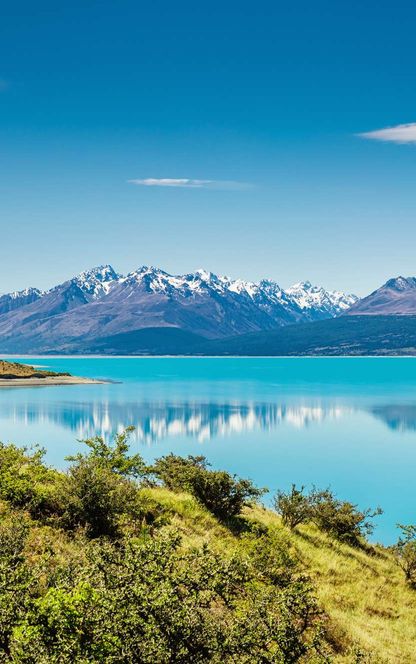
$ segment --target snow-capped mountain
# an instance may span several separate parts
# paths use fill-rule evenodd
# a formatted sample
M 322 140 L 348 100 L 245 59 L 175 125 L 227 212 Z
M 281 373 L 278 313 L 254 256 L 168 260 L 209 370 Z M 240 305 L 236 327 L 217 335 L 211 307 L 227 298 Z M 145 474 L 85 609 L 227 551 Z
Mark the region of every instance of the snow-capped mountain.
M 0 310 L 0 352 L 37 352 L 49 350 L 89 350 L 92 342 L 109 337 L 115 337 L 150 328 L 172 328 L 210 339 L 275 329 L 284 325 L 333 317 L 341 313 L 357 300 L 354 296 L 313 287 L 309 282 L 302 282 L 285 291 L 273 280 L 252 281 L 235 280 L 203 270 L 183 275 L 172 275 L 158 268 L 143 266 L 125 276 L 119 274 L 108 264 L 84 272 L 45 292 L 34 289 L 27 290 L 27 301 L 12 294 L 3 297 L 3 303 L 16 302 L 16 306 Z
M 389 280 L 379 288 L 353 306 L 351 310 L 351 315 L 416 315 L 416 278 L 400 276 Z
M 98 299 L 109 292 L 111 286 L 121 278 L 110 265 L 96 267 L 90 270 L 83 272 L 64 283 L 45 291 L 32 287 L 22 290 L 0 295 L 0 315 L 14 310 L 37 301 L 46 296 L 59 292 L 72 290 L 76 300 L 77 291 L 79 291 L 78 296 L 82 303 Z
M 121 275 L 114 270 L 111 265 L 104 265 L 82 272 L 71 280 L 80 288 L 80 290 L 92 300 L 98 299 L 108 293 L 113 285 L 121 279 Z
M 43 291 L 36 288 L 27 288 L 20 291 L 16 291 L 6 294 L 0 296 L 0 315 L 14 310 L 38 300 L 43 295 Z
M 327 291 L 321 287 L 313 286 L 308 280 L 295 284 L 285 291 L 291 301 L 296 303 L 305 315 L 310 314 L 309 320 L 315 320 L 335 317 L 344 312 L 357 302 L 359 298 L 352 294 L 347 294 L 341 291 Z
M 308 281 L 300 282 L 285 290 L 274 281 L 265 279 L 258 282 L 245 281 L 240 279 L 232 280 L 225 276 L 219 276 L 206 270 L 200 269 L 193 273 L 175 276 L 154 267 L 143 266 L 119 281 L 133 288 L 140 284 L 150 292 L 159 293 L 179 297 L 188 297 L 192 295 L 212 292 L 222 295 L 231 293 L 249 300 L 272 317 L 280 320 L 282 316 L 282 307 L 288 312 L 291 319 L 296 320 L 313 320 L 334 317 L 345 311 L 359 300 L 357 296 L 339 291 L 327 291 L 321 287 L 314 286 Z

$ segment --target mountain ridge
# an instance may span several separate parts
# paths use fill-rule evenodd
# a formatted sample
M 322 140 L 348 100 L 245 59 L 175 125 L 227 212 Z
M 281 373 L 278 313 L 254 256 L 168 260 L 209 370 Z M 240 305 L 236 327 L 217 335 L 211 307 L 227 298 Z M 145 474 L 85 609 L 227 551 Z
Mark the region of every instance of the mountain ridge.
M 76 352 L 80 347 L 87 348 L 101 338 L 112 338 L 148 328 L 175 328 L 207 339 L 222 338 L 259 331 L 270 330 L 287 325 L 333 317 L 340 314 L 357 301 L 356 296 L 312 286 L 310 282 L 301 282 L 284 291 L 275 281 L 265 279 L 255 282 L 227 278 L 202 269 L 183 275 L 172 275 L 162 269 L 150 266 L 142 266 L 124 276 L 115 271 L 110 265 L 101 265 L 78 275 L 46 291 L 35 291 L 28 301 L 23 297 L 14 299 L 14 307 L 0 312 L 0 352 Z
M 220 293 L 228 290 L 237 294 L 246 294 L 254 300 L 259 293 L 265 293 L 286 305 L 295 304 L 303 311 L 313 309 L 313 305 L 325 306 L 328 313 L 336 315 L 360 299 L 356 296 L 339 291 L 327 291 L 323 287 L 313 286 L 310 281 L 301 281 L 284 290 L 276 281 L 269 279 L 262 279 L 256 282 L 239 279 L 231 279 L 203 269 L 181 275 L 173 275 L 157 267 L 143 265 L 124 276 L 116 271 L 110 264 L 98 266 L 84 271 L 65 281 L 46 290 L 31 287 L 23 290 L 0 294 L 0 303 L 8 298 L 16 302 L 16 308 L 28 303 L 25 298 L 41 299 L 65 285 L 72 283 L 77 285 L 83 293 L 95 300 L 108 293 L 116 283 L 122 284 L 142 281 L 146 281 L 153 292 L 168 292 L 168 287 L 180 289 L 184 295 L 187 288 L 192 292 L 200 292 L 205 288 L 210 287 Z M 324 302 L 319 301 L 320 296 Z
M 345 312 L 345 315 L 412 315 L 416 314 L 416 277 L 406 277 L 398 276 L 387 281 L 380 287 L 367 296 L 356 302 Z
M 273 280 L 265 279 L 255 282 L 223 276 L 201 269 L 182 275 L 172 275 L 157 267 L 143 265 L 123 276 L 109 265 L 101 265 L 78 275 L 46 291 L 30 288 L 0 296 L 0 353 L 85 353 L 171 355 L 180 354 L 213 355 L 333 355 L 416 354 L 416 278 L 399 276 L 388 280 L 379 288 L 360 300 L 355 296 L 314 286 L 308 281 L 301 281 L 286 289 Z

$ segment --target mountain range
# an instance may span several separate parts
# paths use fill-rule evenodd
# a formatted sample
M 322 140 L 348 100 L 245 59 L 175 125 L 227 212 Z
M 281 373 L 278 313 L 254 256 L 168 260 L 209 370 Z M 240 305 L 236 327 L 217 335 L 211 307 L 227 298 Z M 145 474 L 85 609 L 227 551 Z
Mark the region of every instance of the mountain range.
M 84 272 L 46 291 L 30 288 L 0 296 L 0 353 L 61 353 L 251 355 L 303 355 L 416 354 L 416 277 L 399 277 L 389 280 L 378 289 L 361 299 L 340 291 L 329 291 L 305 281 L 283 290 L 275 281 L 266 279 L 256 282 L 233 279 L 202 270 L 183 275 L 172 275 L 158 268 L 143 266 L 126 275 L 119 274 L 108 264 Z
M 327 291 L 308 282 L 301 282 L 285 290 L 272 280 L 263 280 L 258 283 L 231 279 L 202 270 L 183 275 L 171 275 L 158 268 L 143 266 L 125 276 L 118 273 L 109 265 L 94 268 L 46 291 L 33 288 L 0 296 L 0 352 L 18 353 L 59 352 L 136 352 L 138 339 L 147 339 L 146 344 L 156 346 L 153 351 L 164 350 L 167 343 L 169 352 L 183 352 L 189 347 L 195 347 L 203 340 L 220 339 L 257 332 L 272 331 L 284 326 L 333 318 L 345 312 L 359 300 L 356 296 L 337 291 Z

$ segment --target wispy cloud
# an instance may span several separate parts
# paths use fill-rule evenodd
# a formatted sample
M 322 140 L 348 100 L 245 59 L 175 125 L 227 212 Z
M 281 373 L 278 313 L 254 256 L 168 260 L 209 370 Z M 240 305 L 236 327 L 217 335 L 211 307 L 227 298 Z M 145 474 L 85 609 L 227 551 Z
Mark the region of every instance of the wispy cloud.
M 381 129 L 359 134 L 357 135 L 363 138 L 374 140 L 390 142 L 401 144 L 416 143 L 416 123 L 409 123 Z
M 215 189 L 234 190 L 250 188 L 252 185 L 246 183 L 234 181 L 225 181 L 202 179 L 180 178 L 144 178 L 142 179 L 134 179 L 128 180 L 128 183 L 140 186 L 151 187 L 171 187 L 195 189 Z

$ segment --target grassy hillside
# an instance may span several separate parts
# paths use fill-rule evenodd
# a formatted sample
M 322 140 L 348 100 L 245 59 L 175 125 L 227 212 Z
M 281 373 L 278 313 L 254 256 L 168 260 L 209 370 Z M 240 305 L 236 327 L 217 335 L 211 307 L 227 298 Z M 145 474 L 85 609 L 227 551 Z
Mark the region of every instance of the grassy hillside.
M 222 355 L 278 355 L 282 356 L 299 355 L 416 355 L 416 316 L 342 316 L 338 318 L 311 323 L 286 326 L 275 331 L 254 333 L 208 343 L 203 348 L 203 354 Z
M 54 376 L 68 376 L 68 373 L 59 373 L 46 370 L 41 370 L 29 365 L 19 363 L 0 360 L 0 379 L 38 378 L 44 378 Z
M 402 571 L 398 567 L 391 552 L 382 546 L 372 546 L 368 552 L 340 543 L 311 525 L 299 526 L 292 532 L 282 526 L 280 517 L 270 510 L 258 506 L 245 508 L 244 517 L 252 524 L 274 530 L 287 542 L 292 556 L 299 562 L 300 568 L 311 578 L 318 601 L 327 616 L 326 635 L 332 662 L 355 662 L 357 651 L 367 655 L 368 661 L 393 664 L 413 663 L 416 645 L 416 592 L 405 583 Z M 240 546 L 241 537 L 220 526 L 193 498 L 185 494 L 175 494 L 164 489 L 154 488 L 146 492 L 155 502 L 171 510 L 173 521 L 183 535 L 183 546 L 200 546 L 206 543 L 220 551 L 223 555 Z
M 390 549 L 367 544 L 361 537 L 352 546 L 308 522 L 290 530 L 277 514 L 252 501 L 260 493 L 250 482 L 207 468 L 201 458 L 164 457 L 149 469 L 138 455 L 128 456 L 127 434 L 120 435 L 112 446 L 98 438 L 88 441 L 88 453 L 75 456 L 65 474 L 44 466 L 41 452 L 28 452 L 10 445 L 0 447 L 0 661 L 21 663 L 154 662 L 278 663 L 365 663 L 411 664 L 416 646 L 416 590 L 407 582 Z M 342 520 L 355 512 L 340 504 Z

